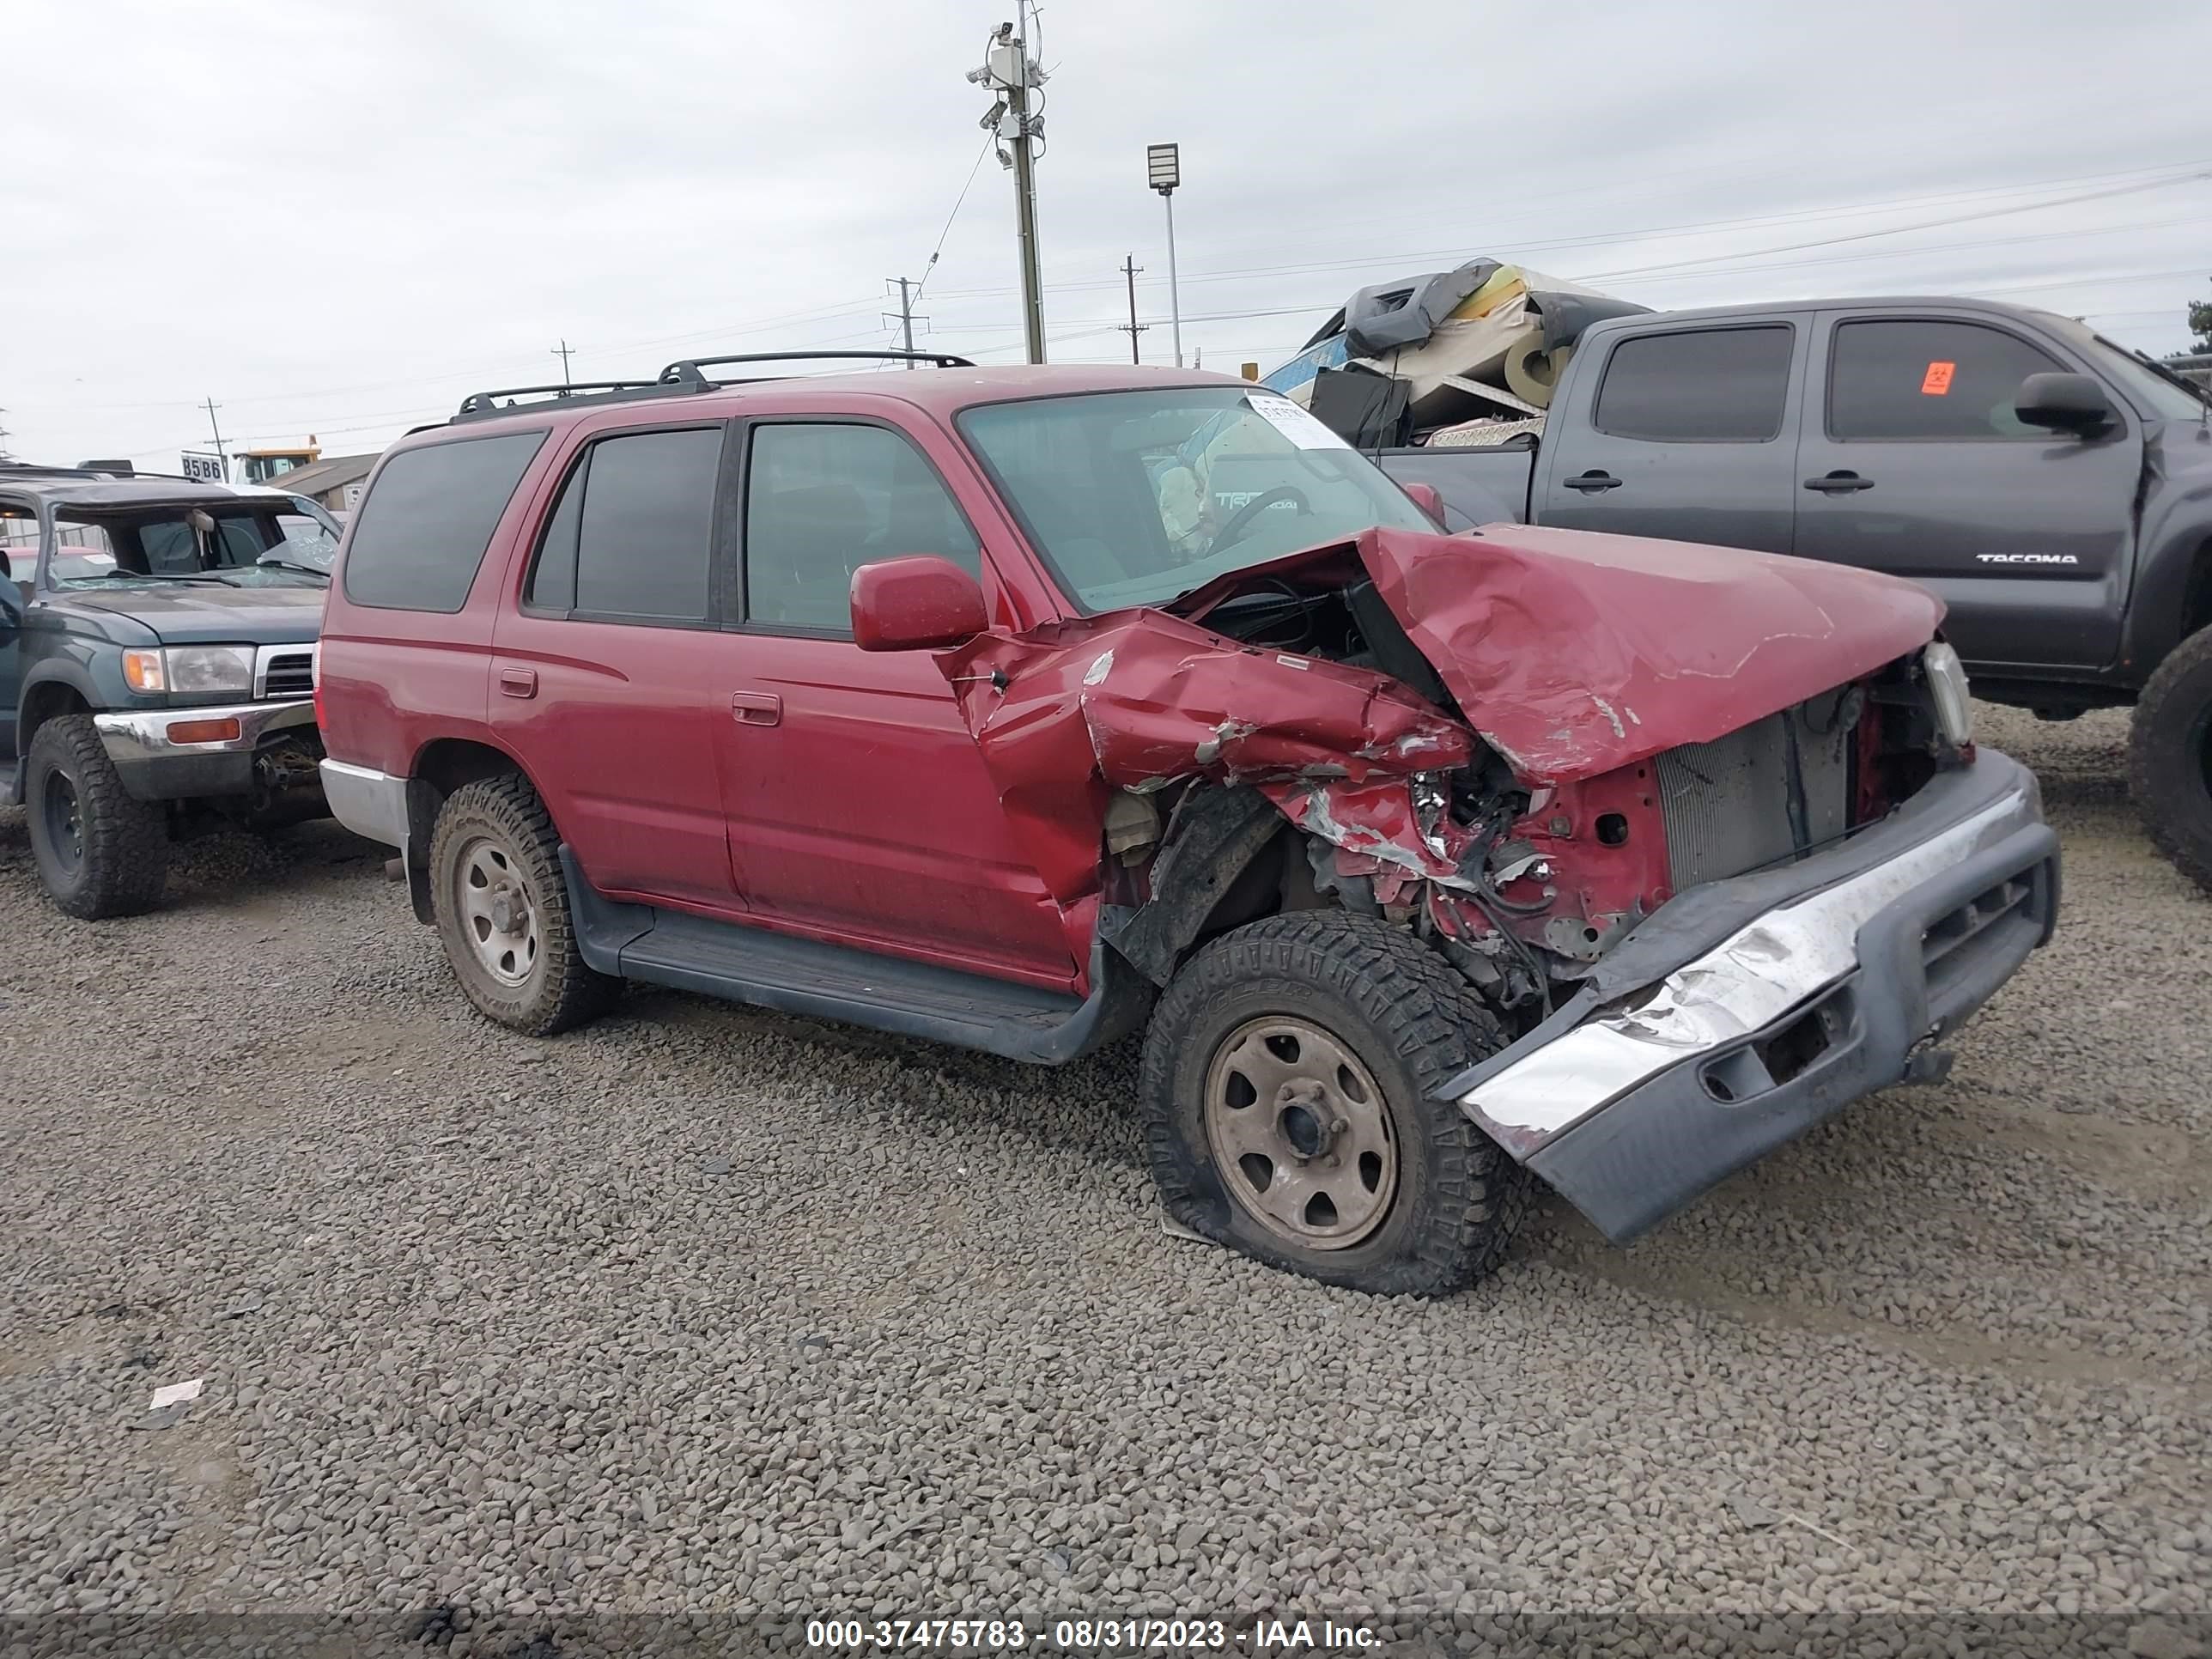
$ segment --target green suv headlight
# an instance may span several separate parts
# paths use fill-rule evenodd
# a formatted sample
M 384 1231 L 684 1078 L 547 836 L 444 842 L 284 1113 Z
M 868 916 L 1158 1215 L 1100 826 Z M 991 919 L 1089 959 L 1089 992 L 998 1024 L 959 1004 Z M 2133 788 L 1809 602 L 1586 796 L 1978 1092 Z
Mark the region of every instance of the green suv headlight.
M 250 646 L 218 645 L 126 650 L 124 654 L 125 678 L 132 690 L 142 692 L 198 696 L 252 695 L 255 649 Z

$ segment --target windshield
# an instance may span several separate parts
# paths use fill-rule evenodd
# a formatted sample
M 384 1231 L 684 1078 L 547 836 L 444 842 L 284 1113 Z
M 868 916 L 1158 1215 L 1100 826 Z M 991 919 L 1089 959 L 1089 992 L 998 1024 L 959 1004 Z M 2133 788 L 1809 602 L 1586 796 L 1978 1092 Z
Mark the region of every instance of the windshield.
M 325 580 L 337 544 L 319 509 L 297 497 L 206 507 L 168 505 L 130 511 L 58 508 L 48 580 L 63 588 L 145 588 L 180 581 L 248 586 L 319 585 Z
M 1065 589 L 1088 612 L 1166 602 L 1218 575 L 1382 526 L 1431 531 L 1435 527 L 1393 482 L 1306 410 L 1267 389 L 1210 386 L 1116 392 L 980 406 L 963 412 L 957 422 Z

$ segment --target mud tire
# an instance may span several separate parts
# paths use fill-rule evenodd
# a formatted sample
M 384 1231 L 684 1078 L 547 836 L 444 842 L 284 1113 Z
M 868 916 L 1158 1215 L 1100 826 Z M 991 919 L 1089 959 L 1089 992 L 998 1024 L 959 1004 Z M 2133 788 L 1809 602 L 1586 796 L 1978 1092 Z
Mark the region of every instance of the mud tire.
M 1139 1098 L 1151 1170 L 1167 1212 L 1180 1224 L 1270 1265 L 1343 1287 L 1383 1295 L 1438 1296 L 1461 1289 L 1497 1268 L 1528 1206 L 1531 1185 L 1521 1169 L 1437 1091 L 1452 1076 L 1504 1045 L 1501 1027 L 1447 965 L 1413 937 L 1379 921 L 1325 909 L 1283 915 L 1254 922 L 1207 943 L 1181 969 L 1157 1003 L 1144 1046 Z M 1343 1249 L 1311 1249 L 1287 1243 L 1255 1218 L 1228 1189 L 1212 1149 L 1206 1121 L 1206 1085 L 1215 1053 L 1250 1020 L 1279 1014 L 1318 1025 L 1355 1054 L 1381 1086 L 1398 1157 L 1395 1198 L 1370 1234 Z
M 91 714 L 74 714 L 51 718 L 40 726 L 27 757 L 25 806 L 30 842 L 40 880 L 58 908 L 79 920 L 96 920 L 140 914 L 158 904 L 165 889 L 170 848 L 166 810 L 161 803 L 141 801 L 130 794 L 106 750 Z
M 2208 893 L 2212 893 L 2212 628 L 2187 637 L 2154 672 L 2136 707 L 2131 723 L 2128 762 L 2129 787 L 2154 844 L 2185 875 Z

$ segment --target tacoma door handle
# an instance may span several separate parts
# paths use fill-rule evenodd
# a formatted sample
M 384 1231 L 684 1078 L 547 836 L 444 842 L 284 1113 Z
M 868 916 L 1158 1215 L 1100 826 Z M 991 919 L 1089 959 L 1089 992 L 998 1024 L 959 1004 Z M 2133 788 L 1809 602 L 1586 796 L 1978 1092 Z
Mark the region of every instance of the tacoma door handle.
M 1601 470 L 1592 469 L 1577 476 L 1562 480 L 1565 487 L 1586 493 L 1595 493 L 1620 487 L 1623 481 Z
M 732 709 L 734 719 L 740 724 L 769 726 L 780 725 L 781 708 L 781 698 L 777 695 L 737 693 L 732 696 Z
M 1828 494 L 1842 494 L 1872 489 L 1875 483 L 1853 471 L 1838 470 L 1826 475 L 1806 478 L 1802 483 L 1806 489 Z
M 500 669 L 498 678 L 501 693 L 508 696 L 525 699 L 535 697 L 538 688 L 538 678 L 535 671 L 528 668 L 507 667 Z

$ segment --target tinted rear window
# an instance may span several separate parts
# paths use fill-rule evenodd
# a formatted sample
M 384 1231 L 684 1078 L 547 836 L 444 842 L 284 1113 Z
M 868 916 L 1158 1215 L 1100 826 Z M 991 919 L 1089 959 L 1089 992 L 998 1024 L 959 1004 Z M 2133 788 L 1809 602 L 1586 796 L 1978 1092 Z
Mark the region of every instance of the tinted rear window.
M 349 600 L 368 606 L 453 613 L 462 608 L 495 529 L 517 484 L 548 434 L 538 430 L 436 444 L 397 454 L 386 462 L 358 511 L 344 562 L 343 587 Z
M 1625 341 L 1613 353 L 1601 386 L 1593 425 L 1613 436 L 1654 441 L 1765 441 L 1778 436 L 1783 422 L 1792 352 L 1793 331 L 1785 324 L 1643 336 Z

